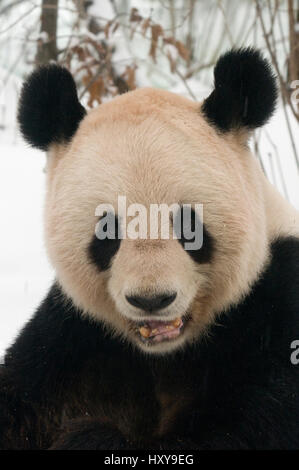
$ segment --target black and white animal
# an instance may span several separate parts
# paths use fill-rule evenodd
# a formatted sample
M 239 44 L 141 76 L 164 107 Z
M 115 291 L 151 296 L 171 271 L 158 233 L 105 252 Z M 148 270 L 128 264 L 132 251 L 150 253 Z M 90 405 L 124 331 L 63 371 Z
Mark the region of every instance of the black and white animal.
M 46 298 L 7 352 L 0 370 L 0 449 L 122 449 L 139 448 L 162 449 L 295 449 L 299 443 L 299 365 L 291 357 L 297 354 L 292 348 L 299 338 L 299 215 L 266 179 L 257 160 L 249 151 L 248 140 L 253 130 L 265 123 L 274 111 L 277 95 L 275 80 L 271 68 L 257 50 L 242 49 L 230 51 L 220 58 L 215 68 L 215 89 L 203 103 L 199 104 L 166 91 L 145 88 L 125 94 L 87 113 L 79 102 L 73 78 L 67 70 L 56 65 L 40 68 L 27 79 L 21 94 L 18 118 L 23 135 L 30 144 L 47 152 L 47 191 L 45 209 L 45 228 L 47 251 L 56 273 L 56 280 Z M 128 204 L 203 204 L 203 247 L 195 251 L 186 251 L 181 239 L 100 239 L 95 236 L 95 208 L 102 203 L 117 205 L 118 195 L 126 196 Z

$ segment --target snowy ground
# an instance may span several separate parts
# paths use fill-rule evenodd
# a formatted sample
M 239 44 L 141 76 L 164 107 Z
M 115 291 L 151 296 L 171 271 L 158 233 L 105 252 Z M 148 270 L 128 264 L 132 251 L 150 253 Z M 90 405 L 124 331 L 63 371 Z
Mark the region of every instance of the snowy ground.
M 53 274 L 47 261 L 43 242 L 42 229 L 42 209 L 44 194 L 44 178 L 43 167 L 45 163 L 45 158 L 41 152 L 30 150 L 24 145 L 4 145 L 0 143 L 0 207 L 2 224 L 1 229 L 0 264 L 0 358 L 4 350 L 10 343 L 24 323 L 32 314 L 49 287 Z

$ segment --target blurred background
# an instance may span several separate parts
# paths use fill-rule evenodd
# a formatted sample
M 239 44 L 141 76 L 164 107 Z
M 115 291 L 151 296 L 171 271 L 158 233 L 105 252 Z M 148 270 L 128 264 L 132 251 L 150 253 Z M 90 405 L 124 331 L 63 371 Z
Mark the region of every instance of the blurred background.
M 122 93 L 137 87 L 148 86 L 166 89 L 200 101 L 210 93 L 213 83 L 213 68 L 220 54 L 233 47 L 254 46 L 260 48 L 273 65 L 280 89 L 280 96 L 277 111 L 267 126 L 256 132 L 251 142 L 252 148 L 269 179 L 292 204 L 299 209 L 299 129 L 299 0 L 35 0 L 0 0 L 0 208 L 1 212 L 0 281 L 0 355 L 35 309 L 45 294 L 54 276 L 45 254 L 42 229 L 45 155 L 28 147 L 19 136 L 15 118 L 20 87 L 24 78 L 38 65 L 54 61 L 70 69 L 76 80 L 80 99 L 87 108 L 91 108 Z

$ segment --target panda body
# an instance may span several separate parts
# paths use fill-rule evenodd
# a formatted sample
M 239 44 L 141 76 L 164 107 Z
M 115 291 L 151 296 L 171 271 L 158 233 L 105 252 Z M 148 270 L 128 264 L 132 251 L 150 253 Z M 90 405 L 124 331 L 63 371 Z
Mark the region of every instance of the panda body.
M 255 50 L 247 49 L 228 53 L 221 58 L 215 67 L 215 89 L 201 105 L 164 91 L 143 89 L 123 95 L 87 114 L 78 101 L 73 79 L 65 69 L 52 65 L 33 73 L 24 86 L 20 101 L 19 118 L 21 130 L 29 143 L 48 152 L 45 222 L 47 250 L 57 278 L 47 297 L 6 354 L 5 362 L 0 371 L 0 448 L 111 449 L 149 448 L 154 449 L 297 449 L 299 440 L 299 371 L 291 359 L 293 341 L 299 338 L 299 215 L 267 181 L 247 145 L 250 132 L 265 123 L 274 110 L 277 93 L 274 78 L 268 64 Z M 116 204 L 118 195 L 125 195 L 129 204 L 139 203 L 146 207 L 154 203 L 204 203 L 203 244 L 199 251 L 187 253 L 178 239 L 99 240 L 95 235 L 95 209 L 99 203 Z M 151 333 L 148 338 L 141 336 L 141 326 Z M 165 330 L 170 327 L 176 333 L 172 338 Z M 170 326 L 179 318 L 179 327 Z

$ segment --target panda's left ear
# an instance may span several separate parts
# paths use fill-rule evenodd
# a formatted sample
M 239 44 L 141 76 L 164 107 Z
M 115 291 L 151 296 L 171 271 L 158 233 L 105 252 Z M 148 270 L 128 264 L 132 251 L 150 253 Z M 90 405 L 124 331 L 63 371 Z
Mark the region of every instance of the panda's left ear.
M 227 132 L 235 129 L 246 128 L 250 130 L 264 125 L 273 113 L 275 108 L 278 94 L 275 76 L 269 63 L 264 59 L 259 51 L 251 48 L 232 50 L 220 57 L 215 67 L 214 74 L 214 90 L 204 102 L 201 109 L 209 122 L 222 132 Z
M 79 102 L 75 83 L 71 74 L 67 69 L 55 64 L 51 64 L 39 68 L 32 73 L 25 82 L 21 91 L 18 110 L 18 120 L 21 132 L 26 141 L 32 146 L 46 151 L 51 143 L 59 143 L 68 142 L 72 137 L 76 131 L 80 122 L 86 113 L 85 108 Z

